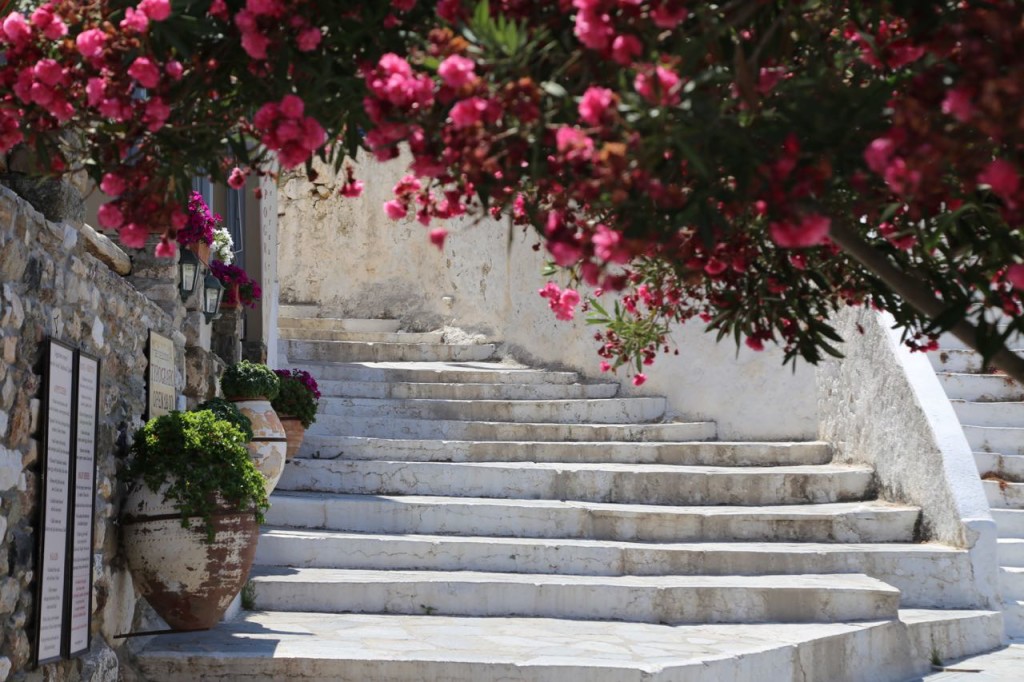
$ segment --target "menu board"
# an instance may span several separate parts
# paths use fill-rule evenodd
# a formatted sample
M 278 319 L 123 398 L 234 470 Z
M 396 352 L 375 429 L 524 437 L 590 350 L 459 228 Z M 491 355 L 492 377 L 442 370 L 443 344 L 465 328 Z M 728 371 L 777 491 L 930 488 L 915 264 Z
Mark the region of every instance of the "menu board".
M 42 480 L 42 534 L 39 559 L 39 592 L 37 600 L 37 663 L 41 664 L 58 659 L 62 656 L 67 570 L 68 525 L 71 505 L 71 479 L 74 412 L 74 352 L 70 347 L 51 339 L 48 345 L 45 366 L 46 396 Z
M 175 383 L 176 373 L 174 344 L 171 339 L 156 332 L 150 331 L 149 338 L 148 395 L 148 419 L 170 413 L 176 408 L 176 394 Z
M 87 652 L 89 648 L 92 586 L 92 556 L 96 463 L 96 440 L 98 409 L 100 365 L 98 359 L 79 352 L 76 375 L 76 431 L 74 464 L 75 498 L 69 545 L 70 559 L 70 593 L 68 603 L 68 635 L 67 654 L 71 657 Z

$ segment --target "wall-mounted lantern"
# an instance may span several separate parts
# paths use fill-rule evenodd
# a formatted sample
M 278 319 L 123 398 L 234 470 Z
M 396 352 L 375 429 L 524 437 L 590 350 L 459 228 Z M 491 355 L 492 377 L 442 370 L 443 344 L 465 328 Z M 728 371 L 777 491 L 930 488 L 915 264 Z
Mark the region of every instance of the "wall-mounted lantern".
M 180 289 L 181 297 L 183 301 L 187 300 L 194 291 L 198 282 L 198 277 L 200 269 L 200 264 L 196 255 L 191 250 L 181 249 L 178 265 L 180 280 Z
M 204 279 L 203 311 L 207 321 L 210 322 L 218 313 L 224 289 L 222 283 L 212 274 L 208 273 Z

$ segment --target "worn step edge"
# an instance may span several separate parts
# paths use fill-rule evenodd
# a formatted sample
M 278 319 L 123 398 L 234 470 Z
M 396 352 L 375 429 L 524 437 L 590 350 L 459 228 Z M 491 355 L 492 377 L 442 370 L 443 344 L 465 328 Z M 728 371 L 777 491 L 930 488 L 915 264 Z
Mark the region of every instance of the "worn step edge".
M 989 651 L 998 647 L 1004 642 L 1003 616 L 999 611 L 976 610 L 899 609 L 899 620 L 905 624 L 916 660 L 930 662 L 935 658 L 945 662 Z

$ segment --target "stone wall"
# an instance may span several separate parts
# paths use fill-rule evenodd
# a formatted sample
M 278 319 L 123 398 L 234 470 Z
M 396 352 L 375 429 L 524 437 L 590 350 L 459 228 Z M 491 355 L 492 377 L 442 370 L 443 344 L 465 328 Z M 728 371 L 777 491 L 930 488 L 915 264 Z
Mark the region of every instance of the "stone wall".
M 581 315 L 572 323 L 558 322 L 536 291 L 543 285 L 543 252 L 535 252 L 536 235 L 494 220 L 459 220 L 445 226 L 452 231 L 442 252 L 427 240 L 427 230 L 415 220 L 390 221 L 380 208 L 404 171 L 402 160 L 381 164 L 366 160 L 356 169 L 367 188 L 360 199 L 338 197 L 338 181 L 329 168 L 318 167 L 319 176 L 313 184 L 297 174 L 283 176 L 280 191 L 278 268 L 282 304 L 317 304 L 329 315 L 401 319 L 406 330 L 414 331 L 452 327 L 504 343 L 504 350 L 517 359 L 546 366 L 573 368 L 594 379 L 600 375 L 593 332 Z M 782 353 L 772 347 L 759 354 L 727 341 L 718 345 L 698 321 L 677 329 L 670 338 L 678 356 L 661 355 L 648 373 L 649 381 L 639 390 L 624 381 L 623 393 L 666 395 L 671 410 L 682 417 L 715 420 L 722 439 L 760 438 L 764 439 L 815 438 L 817 423 L 813 369 L 805 365 L 794 371 L 782 365 Z
M 0 680 L 117 680 L 119 662 L 114 651 L 123 641 L 114 637 L 140 627 L 146 609 L 138 608 L 132 581 L 119 555 L 117 523 L 120 493 L 118 479 L 124 451 L 146 408 L 145 378 L 147 331 L 152 329 L 177 339 L 180 390 L 184 389 L 184 338 L 173 318 L 122 277 L 88 253 L 74 224 L 51 222 L 5 187 L 0 188 L 0 482 Z M 91 654 L 81 659 L 32 669 L 33 605 L 35 586 L 41 446 L 38 436 L 42 355 L 47 337 L 58 339 L 101 358 L 102 374 L 97 441 L 98 462 L 95 519 L 93 611 Z

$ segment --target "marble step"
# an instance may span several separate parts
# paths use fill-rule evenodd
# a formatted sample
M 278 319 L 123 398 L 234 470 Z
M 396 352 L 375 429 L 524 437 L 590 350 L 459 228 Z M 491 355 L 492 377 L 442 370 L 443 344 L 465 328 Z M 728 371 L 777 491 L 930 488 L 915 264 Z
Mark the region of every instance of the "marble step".
M 531 617 L 582 620 L 610 620 L 670 624 L 690 623 L 829 622 L 888 619 L 896 617 L 899 604 L 899 590 L 861 574 L 762 576 L 589 576 L 491 573 L 465 571 L 451 572 L 304 568 L 257 566 L 249 574 L 256 610 L 340 613 L 374 613 L 498 617 Z
M 369 319 L 318 317 L 313 314 L 306 316 L 284 316 L 284 312 L 278 319 L 278 330 L 308 330 L 331 331 L 363 333 L 397 333 L 401 325 L 400 320 L 380 319 Z
M 990 651 L 1003 645 L 1005 641 L 1003 623 L 1003 614 L 999 611 L 977 610 L 915 609 L 900 609 L 899 620 L 904 624 L 913 649 L 913 659 L 918 662 L 926 662 L 925 670 L 930 672 L 932 659 L 936 657 L 945 664 L 967 657 Z
M 396 382 L 390 383 L 379 381 L 319 381 L 319 387 L 323 396 L 338 397 L 385 399 L 513 400 L 550 400 L 611 398 L 617 395 L 620 387 L 615 383 L 573 384 L 511 383 L 484 383 Z
M 568 400 L 468 400 L 412 399 L 328 398 L 320 399 L 317 415 L 406 419 L 575 424 L 636 424 L 654 422 L 663 418 L 666 406 L 665 398 L 651 397 Z
M 1003 455 L 996 453 L 979 452 L 974 454 L 976 464 L 979 474 L 983 475 L 993 473 L 1005 480 L 1015 482 L 1024 482 L 1024 456 L 1018 455 Z
M 1000 566 L 1015 568 L 1024 568 L 1024 537 L 1000 537 L 997 541 L 998 553 L 998 558 Z M 999 531 L 1002 532 L 1002 526 Z
M 937 544 L 742 543 L 644 543 L 563 539 L 537 539 L 427 535 L 392 535 L 271 527 L 263 528 L 257 549 L 257 565 L 384 570 L 474 571 L 508 573 L 554 573 L 576 575 L 736 575 L 832 573 L 863 573 L 900 589 L 902 606 L 955 608 L 972 606 L 976 597 L 963 581 L 951 577 L 971 574 L 970 558 L 965 550 Z
M 965 425 L 988 427 L 1019 427 L 1024 426 L 1024 402 L 974 402 L 959 400 L 950 400 L 961 423 Z
M 334 363 L 299 362 L 298 367 L 312 373 L 318 381 L 362 382 L 376 382 L 397 383 L 402 382 L 451 384 L 456 383 L 547 384 L 576 384 L 581 379 L 576 372 L 551 371 L 502 362 L 481 362 L 368 362 Z
M 968 425 L 964 425 L 963 430 L 973 451 L 978 452 L 995 452 L 1007 455 L 1024 455 L 1024 428 L 1018 427 L 988 427 Z
M 175 634 L 154 638 L 135 658 L 143 676 L 156 682 L 277 682 L 288 679 L 307 682 L 811 682 L 807 672 L 814 670 L 814 680 L 833 682 L 884 682 L 910 679 L 928 669 L 928 658 L 914 661 L 906 634 L 911 628 L 893 619 L 860 623 L 683 625 L 679 626 L 611 621 L 575 621 L 544 619 L 269 612 L 245 612 L 241 618 L 208 632 Z
M 314 329 L 299 327 L 279 327 L 279 335 L 282 340 L 332 341 L 383 344 L 443 344 L 443 332 L 378 332 L 356 331 L 343 331 L 323 329 Z
M 938 372 L 938 376 L 949 398 L 981 402 L 1002 401 L 1024 401 L 1024 388 L 1005 375 Z
M 996 522 L 998 527 L 1000 537 L 1011 538 L 1024 538 L 1024 510 L 992 509 L 991 511 L 993 518 Z
M 627 464 L 467 463 L 324 460 L 296 459 L 287 467 L 278 484 L 279 490 L 369 495 L 404 495 L 515 499 L 542 499 L 654 505 L 729 505 L 746 506 L 830 503 L 865 499 L 873 479 L 873 470 L 867 466 L 837 465 L 758 467 L 694 467 L 671 465 Z
M 1015 601 L 1024 601 L 1024 567 L 1014 567 L 1004 566 L 1000 568 L 1000 582 L 1001 594 L 1004 600 Z
M 791 442 L 733 442 L 711 441 L 679 442 L 621 442 L 459 441 L 369 438 L 349 436 L 320 436 L 307 434 L 300 452 L 299 457 L 358 459 L 383 459 L 397 461 L 475 462 L 510 462 L 660 464 L 702 466 L 743 466 L 812 465 L 828 463 L 832 458 L 830 445 L 821 441 Z
M 358 532 L 393 534 L 399 533 L 665 542 L 718 541 L 854 542 L 911 542 L 920 511 L 917 507 L 875 501 L 825 504 L 748 507 L 714 506 L 672 507 L 544 500 L 504 500 L 426 496 L 376 496 L 275 492 L 266 519 L 270 525 Z
M 281 345 L 290 363 L 315 362 L 443 362 L 482 361 L 490 359 L 494 354 L 497 347 L 493 344 L 431 344 L 409 343 L 372 343 L 331 341 L 282 340 Z
M 678 422 L 643 424 L 587 424 L 521 423 L 502 421 L 477 421 L 360 416 L 343 416 L 320 414 L 316 422 L 307 432 L 307 436 L 352 436 L 400 439 L 425 439 L 499 441 L 675 441 L 711 440 L 717 435 L 714 422 Z
M 953 350 L 969 350 L 973 351 L 973 349 L 951 333 L 944 333 L 939 337 L 940 351 Z M 1024 348 L 1024 337 L 1020 333 L 1016 333 L 1009 336 L 1006 343 L 1009 347 Z M 1000 331 L 1005 331 L 1008 327 L 1008 323 L 1004 321 L 997 324 Z
M 941 349 L 927 354 L 936 372 L 965 373 L 984 373 L 985 368 L 980 355 L 971 350 L 957 349 Z
M 994 508 L 1024 510 L 1024 483 L 1012 483 L 1004 481 L 984 480 L 982 482 L 990 506 Z
M 1006 633 L 1008 637 L 1018 640 L 1024 638 L 1024 599 L 1017 601 L 1011 601 L 1004 604 L 1004 609 L 1003 614 Z

